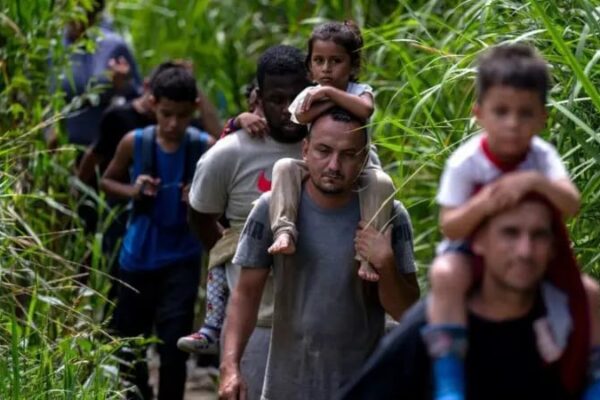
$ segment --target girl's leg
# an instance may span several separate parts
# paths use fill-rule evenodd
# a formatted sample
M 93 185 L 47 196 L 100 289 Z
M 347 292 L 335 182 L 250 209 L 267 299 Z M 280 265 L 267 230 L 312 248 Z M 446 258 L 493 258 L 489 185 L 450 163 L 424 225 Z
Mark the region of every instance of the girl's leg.
M 269 212 L 270 214 L 271 228 L 273 232 L 274 242 L 268 251 L 272 254 L 293 254 L 295 251 L 295 244 L 297 237 L 296 221 L 301 190 L 302 182 L 307 175 L 307 169 L 304 161 L 290 158 L 283 158 L 276 162 L 273 167 L 271 199 Z
M 204 322 L 201 328 L 196 332 L 180 338 L 177 343 L 178 348 L 184 351 L 193 353 L 212 354 L 218 353 L 220 335 L 224 320 L 229 293 L 224 265 L 219 265 L 212 268 L 208 271 L 207 284 L 206 311 Z

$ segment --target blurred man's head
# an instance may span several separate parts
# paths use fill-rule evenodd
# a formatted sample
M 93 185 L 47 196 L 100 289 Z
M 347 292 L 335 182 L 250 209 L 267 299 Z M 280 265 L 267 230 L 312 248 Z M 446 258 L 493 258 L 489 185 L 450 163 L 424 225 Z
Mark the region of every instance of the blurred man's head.
M 549 205 L 538 199 L 526 199 L 515 206 L 500 212 L 488 219 L 475 233 L 472 244 L 473 251 L 484 260 L 484 285 L 489 284 L 507 291 L 518 292 L 534 292 L 546 272 L 549 264 L 553 260 L 554 250 L 553 213 Z

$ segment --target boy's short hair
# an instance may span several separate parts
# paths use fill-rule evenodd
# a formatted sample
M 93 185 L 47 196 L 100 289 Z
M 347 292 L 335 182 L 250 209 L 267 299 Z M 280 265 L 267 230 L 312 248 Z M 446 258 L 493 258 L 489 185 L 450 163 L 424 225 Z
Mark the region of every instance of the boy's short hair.
M 494 86 L 504 85 L 520 89 L 531 90 L 538 92 L 541 101 L 545 106 L 550 80 L 547 63 L 533 47 L 523 44 L 496 45 L 483 54 L 479 59 L 476 82 L 477 92 L 477 101 L 482 102 L 487 91 Z
M 152 83 L 158 75 L 159 74 L 163 71 L 170 68 L 176 67 L 180 66 L 175 62 L 170 60 L 168 61 L 163 62 L 154 68 L 150 73 L 147 78 L 149 86 L 153 84 Z
M 180 64 L 172 62 L 167 62 L 158 66 L 152 74 L 149 83 L 151 93 L 157 101 L 164 97 L 170 100 L 178 102 L 195 102 L 198 97 L 198 91 L 196 81 L 190 71 Z
M 302 51 L 295 47 L 284 45 L 278 45 L 269 48 L 260 57 L 257 68 L 257 82 L 259 90 L 264 86 L 264 80 L 266 75 L 296 75 L 307 78 L 307 71 L 304 63 L 305 57 Z

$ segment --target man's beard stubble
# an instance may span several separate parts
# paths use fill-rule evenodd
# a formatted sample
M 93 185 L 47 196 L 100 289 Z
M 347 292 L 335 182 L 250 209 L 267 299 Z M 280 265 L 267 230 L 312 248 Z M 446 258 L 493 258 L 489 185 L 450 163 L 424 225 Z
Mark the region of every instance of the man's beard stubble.
M 308 132 L 306 126 L 299 125 L 297 129 L 291 134 L 290 133 L 286 133 L 282 130 L 276 130 L 269 126 L 270 136 L 276 141 L 282 143 L 296 143 L 302 140 L 307 136 Z
M 310 178 L 313 184 L 313 186 L 323 194 L 326 195 L 337 195 L 342 193 L 346 190 L 343 187 L 331 188 L 324 187 L 319 181 L 315 179 L 311 176 Z M 322 175 L 327 176 L 329 176 L 333 178 L 343 178 L 341 174 L 337 173 L 325 173 Z

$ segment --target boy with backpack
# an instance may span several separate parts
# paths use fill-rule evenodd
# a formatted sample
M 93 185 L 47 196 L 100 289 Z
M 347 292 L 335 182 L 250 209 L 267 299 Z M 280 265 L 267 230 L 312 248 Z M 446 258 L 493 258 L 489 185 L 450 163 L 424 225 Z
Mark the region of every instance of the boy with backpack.
M 110 196 L 133 201 L 133 209 L 119 256 L 121 287 L 114 316 L 116 329 L 125 337 L 148 336 L 155 332 L 160 342 L 157 349 L 160 355 L 159 398 L 172 400 L 183 399 L 186 371 L 187 354 L 177 349 L 176 340 L 191 330 L 193 321 L 193 310 L 199 284 L 201 245 L 189 230 L 186 220 L 189 189 L 197 161 L 208 146 L 209 138 L 207 134 L 189 126 L 197 106 L 198 94 L 195 78 L 185 68 L 176 66 L 161 71 L 152 82 L 150 102 L 155 113 L 157 124 L 130 132 L 120 141 L 114 157 L 103 176 L 99 186 Z M 134 398 L 152 399 L 152 391 L 148 385 L 148 372 L 144 359 L 132 366 L 133 381 L 138 391 Z

